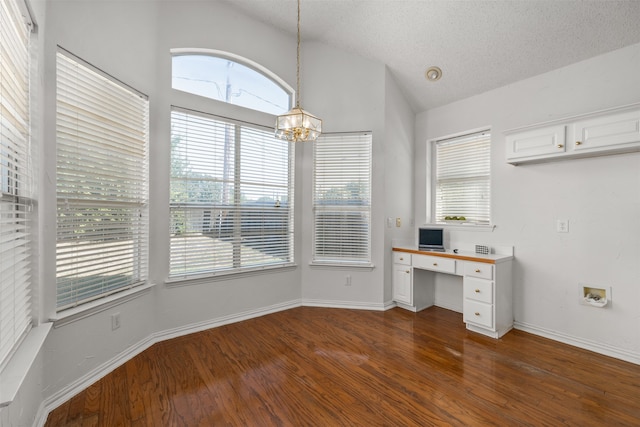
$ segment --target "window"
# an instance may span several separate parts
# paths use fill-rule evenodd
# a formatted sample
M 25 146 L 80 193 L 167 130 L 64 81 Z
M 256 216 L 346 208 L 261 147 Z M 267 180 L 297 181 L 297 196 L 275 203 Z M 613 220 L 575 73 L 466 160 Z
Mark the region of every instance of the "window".
M 33 185 L 33 166 L 31 162 L 29 85 L 30 53 L 30 23 L 26 23 L 19 9 L 22 5 L 12 0 L 0 2 L 0 45 L 2 49 L 0 64 L 0 369 L 30 328 L 32 319 L 30 298 L 31 278 L 31 260 L 30 251 L 33 229 L 30 223 L 34 190 Z
M 206 54 L 179 50 L 174 50 L 172 60 L 172 88 L 220 101 L 276 115 L 281 114 L 289 110 L 292 103 L 291 89 L 281 80 L 264 68 L 244 58 L 218 51 L 210 51 Z
M 322 135 L 314 144 L 314 169 L 313 202 L 314 225 L 313 262 L 326 263 L 371 264 L 371 178 L 372 156 L 372 137 L 370 133 L 359 134 L 346 134 Z
M 143 96 L 59 48 L 57 56 L 57 98 L 56 127 L 57 149 L 57 309 L 61 310 L 123 290 L 144 282 L 147 277 L 148 227 L 148 100 Z
M 442 222 L 451 220 L 478 225 L 490 225 L 490 151 L 491 139 L 490 132 L 488 130 L 435 141 L 435 217 L 432 222 Z
M 294 145 L 275 139 L 273 129 L 256 126 L 174 107 L 172 111 L 170 201 L 171 222 L 170 239 L 170 279 L 182 279 L 198 276 L 283 266 L 293 263 L 293 221 Z

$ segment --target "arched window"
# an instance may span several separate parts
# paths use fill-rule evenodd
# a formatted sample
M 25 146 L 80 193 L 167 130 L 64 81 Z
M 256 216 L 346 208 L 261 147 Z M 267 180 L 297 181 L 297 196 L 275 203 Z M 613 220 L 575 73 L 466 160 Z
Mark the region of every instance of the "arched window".
M 258 64 L 230 53 L 200 49 L 172 49 L 172 89 L 208 98 L 204 99 L 173 91 L 171 111 L 170 215 L 171 225 L 169 232 L 170 245 L 169 282 L 244 272 L 294 266 L 294 191 L 295 145 L 276 138 L 267 113 L 274 116 L 288 111 L 293 103 L 293 89 L 273 73 Z M 210 99 L 226 103 L 206 102 Z M 230 104 L 246 108 L 231 108 Z
M 174 49 L 172 53 L 172 88 L 205 97 L 255 110 L 277 115 L 287 111 L 292 107 L 293 90 L 283 81 L 265 68 L 245 58 L 225 52 L 212 50 Z

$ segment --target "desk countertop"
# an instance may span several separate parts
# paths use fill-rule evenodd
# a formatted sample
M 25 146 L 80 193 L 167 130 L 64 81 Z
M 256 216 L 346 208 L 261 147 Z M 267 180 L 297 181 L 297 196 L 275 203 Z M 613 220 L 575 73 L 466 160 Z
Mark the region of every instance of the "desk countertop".
M 512 260 L 514 258 L 512 255 L 494 254 L 483 255 L 472 252 L 458 251 L 458 253 L 454 253 L 453 250 L 446 250 L 445 252 L 431 251 L 423 251 L 414 246 L 397 246 L 392 248 L 393 251 L 432 256 L 450 258 L 462 260 L 494 264 Z

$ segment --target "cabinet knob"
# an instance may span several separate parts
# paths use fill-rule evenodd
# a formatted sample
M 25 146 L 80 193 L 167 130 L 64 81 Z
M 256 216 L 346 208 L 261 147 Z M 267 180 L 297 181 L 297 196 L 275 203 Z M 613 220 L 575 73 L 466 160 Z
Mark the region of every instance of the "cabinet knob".
M 410 270 L 406 270 L 406 273 L 409 274 L 410 272 Z
M 565 146 L 563 144 L 559 144 L 558 143 L 557 148 L 562 148 Z
M 475 271 L 476 273 L 480 273 L 480 269 L 476 269 Z
M 478 312 L 473 313 L 477 316 L 480 316 L 480 313 Z
M 405 259 L 402 257 L 400 257 L 399 260 L 402 261 Z
M 437 266 L 438 264 L 437 263 L 433 263 L 433 266 Z
M 475 289 L 475 293 L 480 293 L 480 290 L 479 289 Z
M 583 143 L 580 141 L 576 141 L 575 144 L 577 146 L 581 145 Z

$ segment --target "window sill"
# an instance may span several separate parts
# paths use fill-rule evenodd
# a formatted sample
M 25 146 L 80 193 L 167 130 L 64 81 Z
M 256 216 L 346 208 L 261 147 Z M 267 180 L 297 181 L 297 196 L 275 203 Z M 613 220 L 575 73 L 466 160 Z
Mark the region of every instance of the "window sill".
M 27 334 L 24 340 L 12 356 L 9 362 L 0 374 L 0 404 L 0 408 L 5 407 L 11 404 L 15 398 L 26 377 L 42 347 L 47 336 L 52 327 L 52 323 L 48 322 L 32 328 Z
M 106 297 L 75 307 L 64 310 L 56 314 L 56 316 L 50 319 L 53 323 L 54 329 L 91 316 L 95 314 L 132 300 L 146 294 L 156 284 L 150 283 L 137 286 L 125 291 L 119 292 Z
M 441 223 L 431 223 L 423 225 L 426 227 L 440 227 L 452 230 L 463 230 L 483 232 L 493 232 L 497 226 L 495 225 L 483 225 L 467 224 L 461 223 L 463 224 Z
M 372 270 L 376 267 L 371 263 L 351 263 L 343 262 L 345 263 L 335 262 L 312 262 L 308 263 L 310 267 L 315 268 L 347 268 L 351 269 L 356 268 L 360 268 Z
M 213 281 L 228 280 L 269 273 L 280 273 L 296 269 L 298 264 L 292 263 L 272 266 L 257 267 L 249 269 L 224 271 L 191 276 L 177 277 L 170 277 L 165 280 L 165 284 L 168 286 L 180 286 L 195 285 Z

